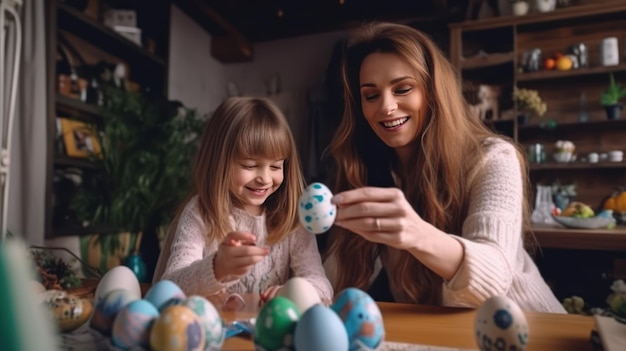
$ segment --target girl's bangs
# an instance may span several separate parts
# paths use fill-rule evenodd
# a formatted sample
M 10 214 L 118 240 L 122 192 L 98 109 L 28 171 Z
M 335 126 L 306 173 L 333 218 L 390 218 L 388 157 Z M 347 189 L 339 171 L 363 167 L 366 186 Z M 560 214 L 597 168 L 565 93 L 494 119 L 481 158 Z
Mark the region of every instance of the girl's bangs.
M 274 160 L 286 159 L 290 156 L 291 144 L 288 133 L 283 126 L 276 124 L 262 123 L 259 125 L 247 125 L 238 142 L 237 149 L 237 155 L 241 158 L 256 158 L 261 157 Z

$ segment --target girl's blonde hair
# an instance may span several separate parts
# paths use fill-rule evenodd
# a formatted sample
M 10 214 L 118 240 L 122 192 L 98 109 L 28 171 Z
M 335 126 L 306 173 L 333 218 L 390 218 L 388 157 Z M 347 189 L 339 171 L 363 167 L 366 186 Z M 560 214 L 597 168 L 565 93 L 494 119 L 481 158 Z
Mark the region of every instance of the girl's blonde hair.
M 243 204 L 231 191 L 232 177 L 237 158 L 253 158 L 284 159 L 284 180 L 280 187 L 263 203 L 268 235 L 267 244 L 271 245 L 283 239 L 295 230 L 299 225 L 297 210 L 299 198 L 305 185 L 295 142 L 287 120 L 278 107 L 269 99 L 257 97 L 231 97 L 224 101 L 216 110 L 205 127 L 195 159 L 193 170 L 193 189 L 189 196 L 181 205 L 175 218 L 169 228 L 153 281 L 160 279 L 166 265 L 172 240 L 177 228 L 180 215 L 186 203 L 197 195 L 198 207 L 207 228 L 207 240 L 221 242 L 227 234 L 233 230 L 229 217 L 235 207 L 243 208 Z
M 342 63 L 342 73 L 345 103 L 342 121 L 327 151 L 336 162 L 333 191 L 337 192 L 369 185 L 386 187 L 395 186 L 389 166 L 395 165 L 396 172 L 400 172 L 394 150 L 383 143 L 374 133 L 362 114 L 359 87 L 359 72 L 363 59 L 372 52 L 394 53 L 414 67 L 415 77 L 423 90 L 426 107 L 421 114 L 423 129 L 414 141 L 414 151 L 407 168 L 397 175 L 402 179 L 400 186 L 411 205 L 424 220 L 446 233 L 460 233 L 469 207 L 471 184 L 476 167 L 482 159 L 484 147 L 489 138 L 498 136 L 472 115 L 463 97 L 457 75 L 453 67 L 436 46 L 426 35 L 408 26 L 388 23 L 367 24 L 348 44 Z M 337 292 L 351 286 L 366 289 L 381 247 L 364 239 L 360 235 L 348 235 L 345 229 L 333 227 L 329 236 L 330 244 L 328 253 L 338 258 Z M 388 273 L 391 286 L 405 292 L 412 302 L 440 305 L 442 279 L 427 268 L 406 251 L 402 251 L 397 270 Z M 526 164 L 518 149 L 522 173 L 526 175 Z M 525 205 L 524 217 L 528 219 L 528 209 Z

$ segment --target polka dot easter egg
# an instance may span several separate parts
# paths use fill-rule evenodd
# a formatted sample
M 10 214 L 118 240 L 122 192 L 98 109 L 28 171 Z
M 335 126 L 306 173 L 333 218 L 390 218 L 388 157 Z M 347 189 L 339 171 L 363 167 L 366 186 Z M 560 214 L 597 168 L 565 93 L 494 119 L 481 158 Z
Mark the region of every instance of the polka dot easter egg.
M 306 230 L 314 234 L 321 234 L 327 231 L 333 224 L 336 216 L 337 208 L 335 204 L 331 203 L 332 193 L 328 187 L 321 183 L 315 182 L 306 187 L 300 198 L 298 210 L 300 222 Z
M 528 326 L 526 318 L 523 312 L 517 304 L 509 298 L 504 296 L 495 296 L 486 300 L 477 311 L 474 326 L 474 331 L 477 344 L 481 351 L 494 350 L 515 350 L 522 351 L 526 348 L 528 341 Z
M 382 314 L 378 306 L 371 296 L 364 291 L 353 287 L 342 290 L 335 298 L 335 300 L 330 307 L 341 319 L 346 329 L 349 342 L 349 351 L 363 351 L 378 350 L 383 343 L 385 336 L 385 331 Z

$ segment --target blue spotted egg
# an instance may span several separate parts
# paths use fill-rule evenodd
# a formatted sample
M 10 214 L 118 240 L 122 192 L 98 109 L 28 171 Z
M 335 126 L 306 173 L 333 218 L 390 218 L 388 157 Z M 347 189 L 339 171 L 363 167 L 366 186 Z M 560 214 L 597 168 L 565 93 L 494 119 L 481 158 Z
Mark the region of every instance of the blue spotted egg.
M 383 343 L 385 336 L 385 331 L 382 314 L 378 306 L 371 296 L 362 290 L 352 287 L 343 290 L 336 296 L 333 303 L 330 308 L 335 311 L 342 321 L 346 329 L 348 337 L 350 351 L 366 351 L 379 349 Z
M 321 183 L 315 182 L 306 187 L 300 198 L 298 209 L 299 218 L 301 223 L 305 229 L 314 234 L 320 234 L 326 232 L 333 224 L 336 216 L 337 208 L 335 204 L 331 203 L 332 193 L 328 187 Z
M 486 300 L 477 310 L 474 325 L 474 333 L 477 344 L 480 350 L 484 351 L 489 350 L 514 350 L 523 351 L 526 347 L 528 343 L 528 324 L 525 315 L 519 306 L 511 299 L 505 296 L 495 296 Z

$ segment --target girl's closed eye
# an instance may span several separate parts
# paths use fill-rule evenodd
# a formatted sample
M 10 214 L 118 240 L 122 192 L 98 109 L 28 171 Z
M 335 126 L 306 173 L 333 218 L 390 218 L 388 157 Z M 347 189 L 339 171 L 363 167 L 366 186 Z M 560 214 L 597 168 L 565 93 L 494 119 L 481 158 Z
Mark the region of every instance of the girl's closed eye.
M 411 92 L 412 91 L 412 87 L 401 87 L 403 88 L 398 88 L 395 90 L 395 94 L 400 95 L 405 95 Z

